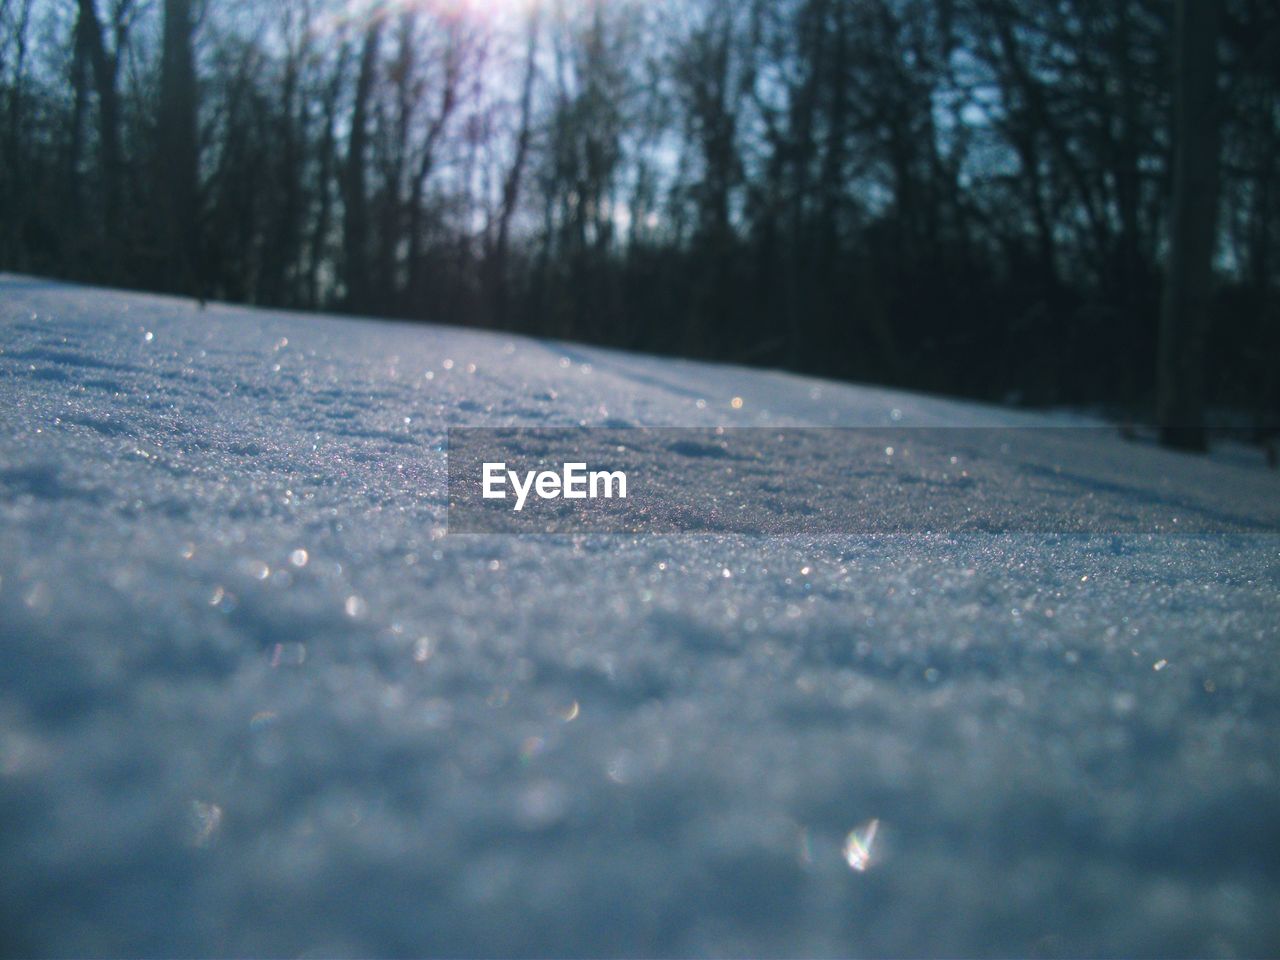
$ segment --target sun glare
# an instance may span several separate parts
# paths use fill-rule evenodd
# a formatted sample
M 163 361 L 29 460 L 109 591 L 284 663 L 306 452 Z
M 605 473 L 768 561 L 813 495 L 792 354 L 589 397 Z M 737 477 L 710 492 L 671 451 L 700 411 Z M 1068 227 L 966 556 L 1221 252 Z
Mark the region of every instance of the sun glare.
M 501 19 L 506 17 L 527 15 L 547 0 L 346 0 L 324 19 L 316 30 L 320 34 L 337 34 L 349 29 L 358 29 L 375 18 L 392 19 L 404 14 L 417 13 L 428 14 L 448 19 Z

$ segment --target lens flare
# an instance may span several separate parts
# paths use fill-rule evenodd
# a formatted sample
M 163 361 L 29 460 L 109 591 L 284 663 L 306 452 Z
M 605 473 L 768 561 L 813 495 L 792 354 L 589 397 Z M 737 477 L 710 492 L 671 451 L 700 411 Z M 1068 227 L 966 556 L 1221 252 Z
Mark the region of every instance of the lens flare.
M 865 872 L 872 864 L 873 850 L 880 823 L 879 818 L 874 818 L 850 832 L 846 837 L 843 849 L 844 858 L 851 869 L 857 872 Z

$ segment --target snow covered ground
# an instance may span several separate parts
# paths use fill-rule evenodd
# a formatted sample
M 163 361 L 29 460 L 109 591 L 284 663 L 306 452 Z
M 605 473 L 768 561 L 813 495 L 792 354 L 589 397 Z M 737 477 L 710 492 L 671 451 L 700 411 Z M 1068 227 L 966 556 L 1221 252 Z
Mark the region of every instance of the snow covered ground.
M 446 536 L 445 429 L 489 425 L 1019 425 L 1039 422 L 1023 414 L 894 392 L 456 330 L 260 312 L 0 276 L 0 953 L 12 955 L 1244 955 L 1280 953 L 1280 537 L 1274 532 L 1280 481 L 1263 467 L 1190 458 L 1104 436 L 1061 452 L 1074 476 L 1126 476 L 1125 503 L 1140 511 L 1146 495 L 1206 502 L 1259 531 L 1189 535 L 964 534 L 776 536 Z

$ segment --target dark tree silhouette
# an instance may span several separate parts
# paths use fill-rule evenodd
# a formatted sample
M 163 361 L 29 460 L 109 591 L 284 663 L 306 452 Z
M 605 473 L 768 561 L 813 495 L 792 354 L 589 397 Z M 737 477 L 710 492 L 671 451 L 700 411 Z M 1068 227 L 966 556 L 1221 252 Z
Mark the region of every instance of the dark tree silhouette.
M 191 0 L 165 0 L 163 16 L 163 41 L 160 84 L 158 165 L 163 191 L 160 207 L 162 227 L 169 276 L 178 289 L 205 295 L 201 276 L 205 268 L 200 259 L 197 116 L 197 90 L 192 42 L 193 26 Z
M 1161 424 L 1164 441 L 1199 449 L 1213 423 L 1253 421 L 1263 434 L 1280 418 L 1280 188 L 1280 7 L 1260 0 L 1115 0 L 526 0 L 510 5 L 449 0 L 240 0 L 0 0 L 0 267 L 234 300 L 488 326 L 1029 404 L 1087 406 Z
M 1174 153 L 1168 266 L 1166 272 L 1160 335 L 1158 396 L 1161 439 L 1168 445 L 1196 450 L 1205 449 L 1204 390 L 1205 337 L 1210 319 L 1218 194 L 1219 142 L 1217 88 L 1218 5 L 1197 0 L 1177 0 L 1175 34 L 1177 77 L 1175 92 Z

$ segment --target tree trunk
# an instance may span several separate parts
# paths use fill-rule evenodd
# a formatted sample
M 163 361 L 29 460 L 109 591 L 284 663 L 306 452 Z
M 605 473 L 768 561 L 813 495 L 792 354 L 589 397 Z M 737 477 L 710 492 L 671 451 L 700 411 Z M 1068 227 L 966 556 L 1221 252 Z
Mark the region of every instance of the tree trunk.
M 74 237 L 81 238 L 87 230 L 83 215 L 83 188 L 80 169 L 85 140 L 84 129 L 90 94 L 88 39 L 85 22 L 78 20 L 75 30 L 71 64 L 72 102 L 72 111 L 67 143 L 67 175 L 66 186 L 70 221 L 68 225 Z
M 531 12 L 527 28 L 526 62 L 520 100 L 520 118 L 513 159 L 504 179 L 496 239 L 492 256 L 492 324 L 499 329 L 505 329 L 508 321 L 509 285 L 507 266 L 511 224 L 518 202 L 532 131 L 532 95 L 536 71 L 536 60 L 539 11 L 536 5 Z
M 159 122 L 161 184 L 165 194 L 163 204 L 170 275 L 168 283 L 200 297 L 204 292 L 199 280 L 197 97 L 192 38 L 193 28 L 191 0 L 165 0 Z
M 1204 417 L 1204 353 L 1211 306 L 1219 175 L 1219 129 L 1216 111 L 1218 4 L 1209 0 L 1178 0 L 1175 33 L 1175 147 L 1169 251 L 1162 309 L 1158 363 L 1158 411 L 1161 442 L 1167 446 L 1202 451 L 1206 448 Z
M 344 213 L 343 273 L 348 308 L 357 310 L 366 308 L 369 300 L 368 256 L 368 210 L 366 176 L 366 163 L 368 110 L 376 67 L 381 21 L 375 18 L 365 32 L 356 86 L 343 187 Z
M 323 100 L 324 130 L 319 149 L 319 171 L 317 179 L 317 189 L 319 193 L 319 207 L 311 237 L 306 292 L 308 307 L 318 310 L 324 302 L 321 286 L 322 264 L 327 263 L 332 204 L 332 182 L 336 164 L 336 128 L 338 101 L 343 85 L 346 58 L 344 48 L 339 54 Z

